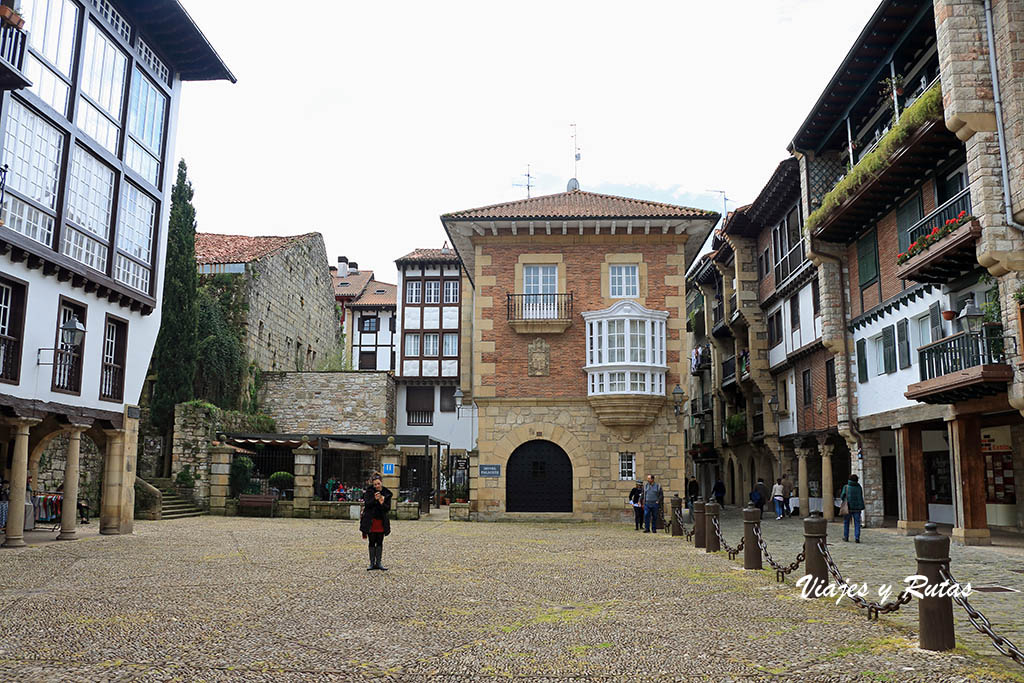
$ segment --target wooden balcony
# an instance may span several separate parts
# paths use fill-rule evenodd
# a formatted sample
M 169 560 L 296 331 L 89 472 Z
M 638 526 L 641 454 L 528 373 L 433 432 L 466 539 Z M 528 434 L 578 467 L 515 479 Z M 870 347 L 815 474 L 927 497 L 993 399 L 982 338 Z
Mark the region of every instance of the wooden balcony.
M 896 273 L 898 278 L 924 283 L 947 284 L 978 268 L 975 246 L 983 231 L 977 219 L 966 223 L 898 266 Z M 946 221 L 957 217 L 961 211 L 971 212 L 969 190 L 965 190 L 921 221 L 909 231 L 911 243 L 923 238 L 935 227 L 941 227 Z
M 918 348 L 921 381 L 908 386 L 905 395 L 908 399 L 931 404 L 948 404 L 970 399 L 996 395 L 1007 391 L 1007 383 L 1013 380 L 1013 368 L 1006 362 L 1007 346 L 1015 343 L 1014 338 L 1002 336 L 1002 328 L 997 324 L 988 324 L 979 332 L 962 332 Z
M 507 318 L 510 325 L 517 333 L 530 334 L 562 333 L 572 324 L 573 310 L 573 292 L 565 294 L 507 294 Z
M 25 88 L 33 85 L 24 72 L 24 62 L 27 39 L 27 34 L 22 30 L 4 21 L 0 27 L 0 91 L 15 90 Z

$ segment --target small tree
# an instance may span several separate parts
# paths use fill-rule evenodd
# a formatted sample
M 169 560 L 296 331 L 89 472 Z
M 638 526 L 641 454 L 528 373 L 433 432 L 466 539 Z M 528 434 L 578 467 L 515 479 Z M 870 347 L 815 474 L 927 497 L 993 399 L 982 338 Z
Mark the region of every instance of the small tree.
M 182 159 L 178 167 L 177 180 L 173 188 L 168 233 L 168 244 L 161 312 L 162 320 L 153 354 L 153 364 L 156 374 L 151 407 L 151 417 L 154 425 L 166 434 L 173 429 L 174 405 L 193 399 L 193 381 L 196 365 L 196 308 L 197 268 L 195 256 L 195 210 L 192 205 L 193 189 L 187 177 L 187 166 Z
M 240 494 L 245 493 L 250 483 L 251 478 L 251 474 L 254 468 L 254 462 L 247 456 L 237 455 L 233 460 L 230 468 L 229 479 L 230 488 L 232 497 L 237 498 Z

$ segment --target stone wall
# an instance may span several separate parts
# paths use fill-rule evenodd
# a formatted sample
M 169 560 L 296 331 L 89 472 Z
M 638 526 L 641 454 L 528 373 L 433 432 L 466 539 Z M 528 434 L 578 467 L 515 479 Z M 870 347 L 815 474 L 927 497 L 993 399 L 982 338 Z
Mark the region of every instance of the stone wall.
M 93 440 L 83 433 L 80 443 L 80 457 L 79 500 L 87 502 L 92 513 L 98 514 L 102 489 L 103 455 Z M 33 486 L 33 490 L 53 492 L 64 482 L 64 476 L 69 438 L 68 434 L 62 434 L 49 442 L 40 458 Z
M 278 432 L 288 434 L 393 434 L 395 429 L 395 382 L 389 372 L 346 371 L 342 372 L 264 372 L 260 401 L 261 409 L 276 421 Z
M 336 351 L 340 322 L 335 307 L 334 289 L 322 235 L 315 233 L 246 266 L 248 311 L 244 336 L 247 358 L 262 371 L 295 371 L 312 370 L 328 360 Z
M 208 501 L 210 493 L 210 462 L 208 448 L 220 432 L 258 433 L 267 431 L 266 417 L 233 411 L 225 411 L 209 404 L 196 402 L 179 404 L 175 407 L 175 423 L 171 449 L 171 477 L 175 477 L 187 464 L 196 478 L 195 497 L 197 503 L 204 504 Z

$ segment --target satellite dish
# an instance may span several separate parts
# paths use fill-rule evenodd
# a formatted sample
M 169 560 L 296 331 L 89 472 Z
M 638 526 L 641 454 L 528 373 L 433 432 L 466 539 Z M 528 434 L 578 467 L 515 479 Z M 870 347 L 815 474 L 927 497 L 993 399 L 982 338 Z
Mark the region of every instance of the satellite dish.
M 568 182 L 567 187 L 567 191 L 572 191 L 579 190 L 580 188 L 578 180 L 575 178 L 571 178 Z

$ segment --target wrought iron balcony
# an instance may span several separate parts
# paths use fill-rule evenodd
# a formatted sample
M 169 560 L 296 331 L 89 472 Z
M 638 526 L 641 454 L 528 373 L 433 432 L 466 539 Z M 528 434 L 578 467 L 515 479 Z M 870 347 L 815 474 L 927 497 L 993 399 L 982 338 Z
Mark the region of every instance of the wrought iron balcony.
M 736 375 L 736 357 L 734 356 L 722 360 L 722 380 L 723 384 L 731 381 L 735 381 Z
M 699 346 L 696 355 L 691 356 L 691 375 L 700 375 L 705 371 L 710 369 L 711 365 L 712 357 L 711 345 L 708 343 Z
M 0 26 L 0 90 L 18 90 L 33 85 L 24 72 L 24 63 L 27 40 L 27 33 L 5 21 Z
M 81 359 L 78 351 L 62 349 L 54 350 L 53 391 L 78 394 L 81 390 Z
M 124 374 L 124 368 L 118 364 L 104 362 L 102 365 L 100 388 L 100 398 L 107 400 L 119 401 L 123 400 Z
M 986 324 L 980 332 L 961 332 L 918 348 L 921 381 L 908 386 L 905 396 L 909 399 L 927 403 L 946 404 L 973 398 L 995 395 L 1006 391 L 1008 382 L 1013 379 L 1013 369 L 1007 362 L 1008 351 L 1013 351 L 1014 338 L 1002 335 L 1002 327 L 998 324 Z
M 702 403 L 702 409 L 704 413 L 711 413 L 713 410 L 713 401 L 712 394 L 708 393 L 703 394 Z
M 945 284 L 957 279 L 978 267 L 975 244 L 981 234 L 981 225 L 973 219 L 937 240 L 924 250 L 897 266 L 897 277 L 917 282 Z M 909 244 L 914 244 L 928 237 L 936 227 L 941 229 L 949 220 L 955 220 L 962 214 L 971 215 L 970 188 L 966 188 L 912 226 L 909 231 Z
M 573 313 L 573 292 L 561 294 L 507 294 L 507 320 L 517 332 L 527 333 L 562 332 L 571 325 Z
M 716 298 L 712 308 L 712 314 L 713 324 L 717 325 L 723 321 L 724 317 L 724 305 L 721 298 Z
M 0 380 L 11 382 L 17 382 L 19 377 L 21 345 L 19 339 L 4 335 L 0 335 Z
M 739 356 L 739 370 L 741 377 L 745 377 L 749 376 L 750 370 L 750 361 L 749 350 L 743 350 Z

